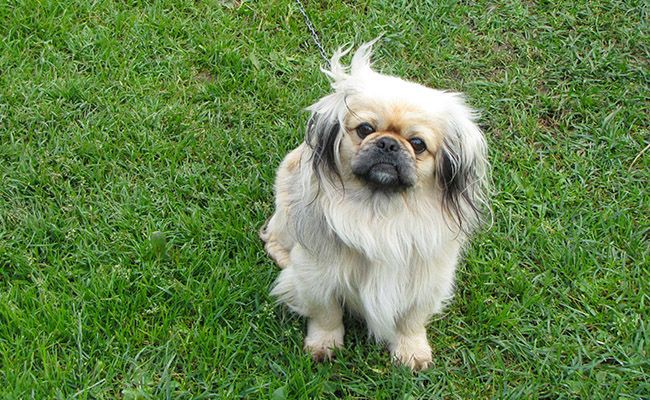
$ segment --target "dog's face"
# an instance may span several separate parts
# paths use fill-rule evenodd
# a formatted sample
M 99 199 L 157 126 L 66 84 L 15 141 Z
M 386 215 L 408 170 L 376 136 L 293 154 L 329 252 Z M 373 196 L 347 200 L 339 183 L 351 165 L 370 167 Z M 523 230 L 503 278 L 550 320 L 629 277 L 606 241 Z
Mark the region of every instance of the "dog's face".
M 486 144 L 482 133 L 473 121 L 473 113 L 465 104 L 461 95 L 432 89 L 403 79 L 378 73 L 371 69 L 369 59 L 370 45 L 360 47 L 354 55 L 349 73 L 339 62 L 342 52 L 333 57 L 331 69 L 325 72 L 332 80 L 333 93 L 324 97 L 309 108 L 313 112 L 308 126 L 307 143 L 312 149 L 312 164 L 317 179 L 333 183 L 338 180 L 346 190 L 367 190 L 371 193 L 382 192 L 389 196 L 418 189 L 418 196 L 435 196 L 442 200 L 442 208 L 461 229 L 463 224 L 472 225 L 477 221 L 487 182 Z
M 345 136 L 341 142 L 341 169 L 349 168 L 353 175 L 368 185 L 371 189 L 392 192 L 408 190 L 423 181 L 430 181 L 434 173 L 433 161 L 441 140 L 425 111 L 415 105 L 402 102 L 393 103 L 369 100 L 360 98 L 347 101 L 351 111 L 345 115 L 343 127 Z

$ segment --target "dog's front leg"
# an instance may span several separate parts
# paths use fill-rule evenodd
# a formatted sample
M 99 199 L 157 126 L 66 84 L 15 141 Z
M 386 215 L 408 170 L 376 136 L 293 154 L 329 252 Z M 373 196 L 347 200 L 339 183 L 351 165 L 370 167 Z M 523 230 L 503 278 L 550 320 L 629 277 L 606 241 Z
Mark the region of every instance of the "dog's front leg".
M 304 346 L 305 350 L 311 354 L 314 360 L 319 361 L 332 358 L 334 349 L 343 346 L 344 328 L 342 318 L 343 312 L 342 307 L 336 296 L 336 279 L 328 274 L 328 266 L 320 265 L 314 257 L 298 243 L 291 251 L 289 264 L 280 274 L 271 293 L 281 301 L 290 306 L 292 310 L 308 318 L 308 326 Z
M 309 317 L 307 333 L 305 340 L 305 348 L 312 356 L 315 361 L 320 361 L 332 359 L 334 349 L 343 346 L 344 328 L 342 318 L 343 313 L 341 305 L 334 299 L 330 299 L 329 301 L 311 306 L 309 312 Z
M 432 361 L 432 352 L 427 338 L 426 327 L 430 314 L 421 310 L 416 308 L 409 311 L 398 321 L 397 328 L 397 334 L 390 344 L 390 350 L 393 357 L 397 362 L 410 368 L 415 371 L 423 370 L 429 367 Z

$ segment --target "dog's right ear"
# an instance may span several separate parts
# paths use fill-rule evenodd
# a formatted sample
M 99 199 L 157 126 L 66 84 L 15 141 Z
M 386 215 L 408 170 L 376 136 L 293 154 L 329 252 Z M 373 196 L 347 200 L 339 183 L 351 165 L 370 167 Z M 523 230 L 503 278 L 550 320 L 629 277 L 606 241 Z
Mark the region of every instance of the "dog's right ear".
M 307 143 L 311 148 L 313 152 L 311 161 L 313 170 L 319 180 L 324 177 L 328 178 L 333 176 L 340 177 L 340 172 L 338 158 L 338 150 L 340 143 L 340 124 L 338 119 L 329 117 L 326 115 L 320 115 L 314 112 L 310 117 L 307 128 Z
M 361 46 L 355 53 L 350 67 L 343 66 L 340 59 L 349 52 L 350 48 L 339 48 L 334 54 L 330 61 L 329 69 L 321 69 L 328 77 L 334 92 L 324 97 L 308 108 L 312 112 L 308 123 L 306 141 L 314 153 L 311 160 L 314 172 L 319 181 L 323 178 L 330 180 L 337 179 L 341 182 L 339 149 L 343 137 L 341 129 L 343 118 L 347 109 L 344 98 L 355 89 L 351 85 L 351 75 L 361 75 L 370 71 L 370 60 L 372 45 L 380 38 L 378 38 Z
M 311 116 L 307 125 L 306 142 L 312 151 L 312 156 L 311 161 L 313 170 L 316 176 L 319 181 L 325 178 L 331 182 L 335 179 L 341 180 L 341 167 L 339 150 L 343 136 L 341 130 L 341 123 L 345 110 L 345 102 L 342 94 L 336 92 L 324 97 L 308 108 L 311 112 Z

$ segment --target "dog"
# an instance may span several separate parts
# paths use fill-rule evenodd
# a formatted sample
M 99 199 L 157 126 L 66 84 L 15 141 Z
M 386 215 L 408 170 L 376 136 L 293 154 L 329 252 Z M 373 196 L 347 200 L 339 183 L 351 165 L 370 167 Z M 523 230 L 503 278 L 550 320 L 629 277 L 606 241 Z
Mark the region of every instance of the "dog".
M 440 312 L 453 294 L 455 270 L 470 237 L 488 212 L 489 166 L 485 136 L 477 125 L 475 112 L 467 106 L 461 94 L 432 89 L 400 78 L 379 73 L 372 69 L 370 60 L 372 44 L 377 40 L 363 44 L 354 54 L 350 66 L 343 66 L 340 59 L 351 49 L 335 51 L 328 69 L 321 69 L 331 81 L 332 92 L 308 108 L 311 113 L 304 142 L 286 156 L 278 169 L 275 184 L 275 212 L 260 232 L 266 251 L 282 270 L 270 293 L 296 313 L 309 318 L 304 346 L 316 361 L 330 359 L 335 349 L 344 346 L 343 314 L 345 309 L 365 320 L 371 336 L 387 345 L 395 361 L 416 371 L 427 368 L 432 363 L 432 352 L 427 339 L 426 326 L 433 315 Z

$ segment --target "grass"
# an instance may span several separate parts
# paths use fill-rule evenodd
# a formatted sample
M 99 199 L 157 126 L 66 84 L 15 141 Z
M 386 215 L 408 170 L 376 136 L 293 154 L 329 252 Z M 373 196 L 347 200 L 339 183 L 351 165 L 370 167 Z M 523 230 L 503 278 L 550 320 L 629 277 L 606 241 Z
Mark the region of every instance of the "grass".
M 281 157 L 302 140 L 306 107 L 328 91 L 328 83 L 318 69 L 322 63 L 293 1 L 162 1 L 148 2 L 23 0 L 0 5 L 0 398 L 146 399 L 151 398 L 373 398 L 382 399 L 551 398 L 638 399 L 650 397 L 650 310 L 649 213 L 650 152 L 635 158 L 649 142 L 648 5 L 642 1 L 412 2 L 405 1 L 305 2 L 329 52 L 346 43 L 359 43 L 384 33 L 375 55 L 378 69 L 436 87 L 462 91 L 482 113 L 481 124 L 489 138 L 494 175 L 494 225 L 476 237 L 459 272 L 456 298 L 444 315 L 430 323 L 429 334 L 435 360 L 432 369 L 417 375 L 392 365 L 385 349 L 368 341 L 362 324 L 348 320 L 347 344 L 334 362 L 315 366 L 301 350 L 305 322 L 275 304 L 267 292 L 278 272 L 265 255 L 255 232 L 272 211 L 272 181 Z

